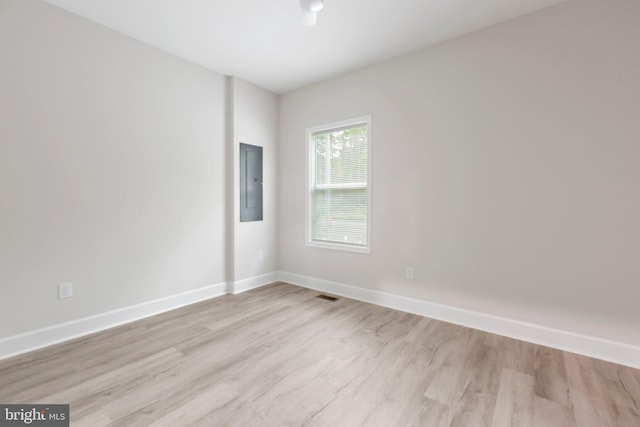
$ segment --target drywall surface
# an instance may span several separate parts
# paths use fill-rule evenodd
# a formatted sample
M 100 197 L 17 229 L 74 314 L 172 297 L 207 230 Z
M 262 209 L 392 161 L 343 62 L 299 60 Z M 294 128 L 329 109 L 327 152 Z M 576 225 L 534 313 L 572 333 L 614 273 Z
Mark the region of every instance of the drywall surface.
M 3 0 L 0 4 L 0 289 L 0 337 L 22 332 L 225 282 L 225 77 L 183 61 L 49 5 L 33 0 Z M 57 301 L 56 286 L 62 282 L 74 282 L 74 297 Z
M 280 113 L 279 196 L 280 270 L 293 273 L 441 303 L 634 344 L 640 344 L 640 261 L 640 166 L 640 54 L 640 2 L 624 0 L 604 1 L 571 1 L 451 41 L 282 96 Z M 372 114 L 371 255 L 306 247 L 305 243 L 306 127 Z M 415 279 L 404 279 L 405 266 L 415 267 Z
M 278 96 L 270 92 L 237 78 L 232 78 L 233 142 L 234 194 L 233 202 L 234 242 L 234 282 L 277 271 L 278 256 L 277 251 L 277 232 L 276 173 L 278 122 Z M 239 207 L 239 146 L 240 142 L 263 147 L 263 221 L 240 222 Z

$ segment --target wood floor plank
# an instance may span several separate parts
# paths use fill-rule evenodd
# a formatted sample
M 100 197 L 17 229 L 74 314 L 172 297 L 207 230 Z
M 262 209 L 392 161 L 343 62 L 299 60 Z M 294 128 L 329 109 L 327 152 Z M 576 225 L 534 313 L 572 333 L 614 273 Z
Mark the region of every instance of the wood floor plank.
M 526 427 L 534 425 L 534 386 L 535 380 L 533 376 L 506 368 L 501 371 L 501 378 L 498 395 L 494 412 L 492 425 L 495 427 Z
M 554 427 L 558 426 L 569 427 L 576 426 L 575 418 L 572 410 L 568 407 L 559 403 L 537 396 L 534 396 L 534 427 Z
M 148 425 L 151 427 L 173 427 L 177 425 L 192 425 L 199 421 L 212 423 L 214 418 L 206 416 L 211 412 L 227 404 L 239 396 L 238 392 L 225 383 L 218 383 L 199 394 L 195 398 L 188 401 L 184 404 L 160 418 L 155 420 Z
M 569 391 L 563 355 L 562 351 L 545 347 L 539 347 L 536 353 L 535 362 L 535 386 L 534 391 L 536 396 L 567 406 L 569 406 Z
M 611 363 L 583 357 L 565 352 L 564 357 L 567 368 L 569 389 L 576 415 L 577 424 L 598 422 L 603 425 L 634 426 L 640 418 L 637 394 L 639 390 L 634 385 L 634 370 L 622 367 Z
M 59 391 L 51 393 L 51 386 L 47 383 L 35 387 L 25 392 L 18 393 L 13 396 L 12 400 L 16 402 L 23 402 L 27 399 L 34 399 L 40 401 L 46 401 L 52 403 L 66 403 L 84 398 L 93 393 L 98 393 L 110 388 L 115 384 L 120 384 L 131 378 L 132 373 L 139 374 L 146 372 L 164 364 L 172 363 L 183 356 L 173 348 L 168 349 L 158 352 L 131 363 L 126 364 L 117 368 L 95 376 L 88 374 L 85 376 L 91 378 L 84 381 L 77 381 L 75 377 L 67 383 L 60 383 L 62 387 Z
M 317 298 L 318 292 L 282 283 L 278 283 L 236 295 L 227 295 L 0 362 L 0 402 L 70 403 L 72 426 L 316 426 L 421 426 L 438 427 L 461 426 L 607 426 L 636 427 L 640 426 L 640 371 L 633 369 L 341 297 L 334 301 Z
M 507 368 L 530 375 L 535 375 L 535 363 L 538 345 L 496 335 L 488 334 L 487 338 L 492 344 L 494 348 L 499 349 L 503 360 L 503 367 Z
M 110 425 L 112 421 L 107 415 L 100 411 L 96 411 L 89 414 L 84 417 L 80 418 L 76 418 L 71 420 L 73 427 L 102 427 Z
M 492 345 L 484 344 L 489 341 L 485 339 L 483 343 L 479 343 L 479 351 L 473 366 L 470 383 L 461 397 L 459 402 L 454 406 L 451 426 L 491 426 L 498 393 L 500 381 L 500 368 L 503 356 Z M 486 334 L 476 332 L 485 338 Z

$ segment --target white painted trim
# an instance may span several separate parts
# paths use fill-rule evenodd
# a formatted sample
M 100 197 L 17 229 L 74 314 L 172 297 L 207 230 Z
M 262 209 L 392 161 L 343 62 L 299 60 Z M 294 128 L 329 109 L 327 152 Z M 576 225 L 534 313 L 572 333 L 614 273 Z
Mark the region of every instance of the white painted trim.
M 230 293 L 237 294 L 253 289 L 261 287 L 272 283 L 278 281 L 279 276 L 278 272 L 273 272 L 237 281 L 234 282 L 233 287 L 230 291 Z
M 278 276 L 280 281 L 324 292 L 415 314 L 533 343 L 612 362 L 640 369 L 640 347 L 624 343 L 553 328 L 479 312 L 401 296 L 344 284 L 316 278 L 281 271 Z
M 230 290 L 230 285 L 226 282 L 218 284 L 122 308 L 75 320 L 4 338 L 0 339 L 0 360 L 34 350 L 80 337 L 137 320 L 175 309 L 201 301 L 227 294 Z

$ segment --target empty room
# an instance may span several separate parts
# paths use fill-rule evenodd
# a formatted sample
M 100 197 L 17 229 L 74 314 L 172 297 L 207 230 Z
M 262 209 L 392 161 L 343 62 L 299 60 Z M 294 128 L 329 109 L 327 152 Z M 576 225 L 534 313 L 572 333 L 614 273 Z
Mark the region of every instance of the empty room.
M 640 419 L 640 0 L 0 0 L 0 426 L 426 426 L 639 427 Z

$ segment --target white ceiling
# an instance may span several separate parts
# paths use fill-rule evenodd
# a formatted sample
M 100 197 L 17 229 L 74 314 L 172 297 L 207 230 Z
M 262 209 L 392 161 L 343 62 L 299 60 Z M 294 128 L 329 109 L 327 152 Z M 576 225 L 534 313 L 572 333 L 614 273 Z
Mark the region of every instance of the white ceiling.
M 411 51 L 558 3 L 564 0 L 326 0 L 315 27 L 302 26 L 298 0 L 44 0 L 50 3 L 217 72 L 238 77 L 277 93 L 282 93 L 386 59 Z

